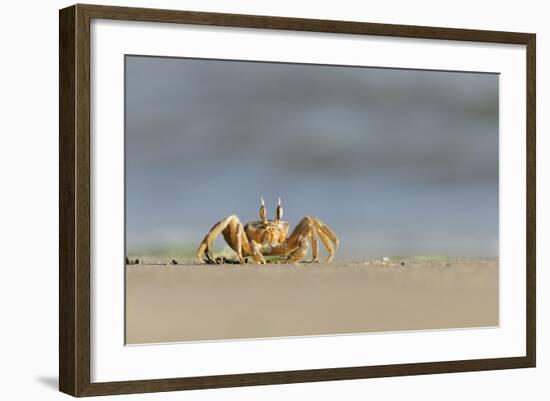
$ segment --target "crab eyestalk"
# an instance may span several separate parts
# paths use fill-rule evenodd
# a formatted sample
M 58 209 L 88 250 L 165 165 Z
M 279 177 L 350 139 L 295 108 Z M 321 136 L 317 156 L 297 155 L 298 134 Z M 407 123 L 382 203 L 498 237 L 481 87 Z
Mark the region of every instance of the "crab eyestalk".
M 260 198 L 261 202 L 260 213 L 260 217 L 263 225 L 267 223 L 267 212 L 263 198 Z
M 276 209 L 276 218 L 277 220 L 281 220 L 283 216 L 283 209 L 281 205 L 281 199 L 279 196 L 278 201 L 278 205 Z

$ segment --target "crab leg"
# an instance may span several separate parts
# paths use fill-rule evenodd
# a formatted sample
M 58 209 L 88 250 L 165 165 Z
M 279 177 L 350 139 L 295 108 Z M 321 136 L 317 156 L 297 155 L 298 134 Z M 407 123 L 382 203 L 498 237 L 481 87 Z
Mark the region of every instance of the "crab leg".
M 331 230 L 316 217 L 307 216 L 298 224 L 288 239 L 287 244 L 288 242 L 289 249 L 295 249 L 299 247 L 299 238 L 303 236 L 309 238 L 312 242 L 312 251 L 313 259 L 315 262 L 318 251 L 316 237 L 319 238 L 327 250 L 328 254 L 326 261 L 329 262 L 333 259 L 336 250 L 339 244 L 339 240 L 332 230 Z
M 308 249 L 308 242 L 306 238 L 300 235 L 297 239 L 298 247 L 296 248 L 288 255 L 287 262 L 292 263 L 297 263 L 303 260 L 307 253 Z
M 250 247 L 247 240 L 241 223 L 236 215 L 230 215 L 214 225 L 206 235 L 200 245 L 196 253 L 196 255 L 200 262 L 203 263 L 202 255 L 205 254 L 207 261 L 212 262 L 213 258 L 211 252 L 213 241 L 222 233 L 226 241 L 237 254 L 240 263 L 245 263 L 242 254 L 243 247 L 248 248 Z
M 325 234 L 334 244 L 336 248 L 337 249 L 339 245 L 339 240 L 335 233 L 319 219 L 315 217 L 312 217 L 313 220 L 317 228 Z
M 230 225 L 230 228 L 233 228 L 232 232 L 234 232 L 234 243 L 233 241 L 233 237 L 230 244 L 237 254 L 238 259 L 241 264 L 244 264 L 244 260 L 242 256 L 242 238 L 240 234 L 240 228 L 243 226 L 240 222 L 236 224 L 236 227 Z M 231 243 L 235 244 L 234 245 L 233 247 Z
M 319 237 L 323 243 L 327 250 L 328 254 L 327 258 L 326 258 L 325 262 L 330 262 L 333 258 L 335 253 L 334 248 L 332 244 L 329 239 L 322 230 L 319 230 L 318 233 Z
M 311 263 L 317 263 L 318 261 L 318 244 L 317 235 L 318 237 L 317 231 L 315 227 L 312 227 L 312 229 L 310 235 L 310 239 L 312 246 L 312 258 Z
M 339 245 L 339 240 L 333 231 L 321 222 L 318 218 L 312 217 L 313 222 L 319 236 L 319 237 L 327 249 L 329 254 L 325 262 L 329 262 L 332 260 Z
M 240 247 L 242 253 L 243 251 L 245 255 L 249 255 L 253 253 L 251 245 L 247 236 L 241 223 L 239 223 L 238 230 L 238 235 L 240 238 L 241 243 Z

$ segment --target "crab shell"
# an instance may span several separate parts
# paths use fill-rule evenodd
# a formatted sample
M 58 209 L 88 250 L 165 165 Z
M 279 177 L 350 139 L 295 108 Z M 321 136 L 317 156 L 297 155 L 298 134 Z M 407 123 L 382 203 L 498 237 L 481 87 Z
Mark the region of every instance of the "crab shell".
M 244 230 L 249 240 L 255 241 L 257 243 L 262 245 L 262 249 L 266 249 L 274 247 L 278 244 L 285 242 L 289 229 L 289 223 L 281 220 L 268 220 L 265 224 L 260 221 L 256 221 L 245 224 Z

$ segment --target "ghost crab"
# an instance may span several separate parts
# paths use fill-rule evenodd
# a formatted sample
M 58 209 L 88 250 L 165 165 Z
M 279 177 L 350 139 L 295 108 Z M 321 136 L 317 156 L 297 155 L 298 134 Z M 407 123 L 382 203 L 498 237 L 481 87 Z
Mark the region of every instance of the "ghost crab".
M 200 262 L 204 264 L 203 255 L 208 263 L 216 263 L 211 252 L 213 242 L 221 233 L 229 246 L 236 252 L 239 263 L 246 264 L 245 257 L 250 257 L 256 264 L 266 264 L 265 256 L 278 256 L 286 263 L 297 263 L 305 259 L 309 246 L 308 241 L 311 242 L 312 252 L 312 263 L 318 262 L 318 237 L 328 251 L 326 262 L 332 261 L 339 244 L 339 240 L 332 230 L 315 217 L 311 216 L 305 216 L 288 236 L 289 223 L 282 220 L 283 210 L 280 197 L 274 219 L 267 219 L 267 211 L 262 198 L 259 212 L 261 220 L 247 223 L 243 226 L 237 215 L 231 215 L 216 223 L 205 236 L 198 249 L 196 255 Z

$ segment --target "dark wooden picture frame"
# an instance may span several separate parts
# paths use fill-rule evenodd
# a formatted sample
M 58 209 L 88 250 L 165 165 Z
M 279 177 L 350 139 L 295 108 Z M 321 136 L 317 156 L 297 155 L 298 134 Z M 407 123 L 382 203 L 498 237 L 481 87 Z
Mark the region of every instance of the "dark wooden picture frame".
M 536 61 L 535 56 L 536 34 L 352 22 L 149 9 L 88 5 L 79 4 L 60 10 L 59 18 L 60 95 L 59 112 L 60 135 L 59 196 L 60 240 L 59 292 L 59 391 L 75 396 L 87 396 L 243 386 L 412 375 L 534 367 L 536 363 L 536 277 L 535 256 L 536 252 L 535 123 L 536 118 L 535 87 Z M 90 347 L 90 67 L 90 23 L 93 18 L 104 19 L 174 23 L 203 25 L 384 36 L 517 44 L 526 45 L 527 97 L 526 141 L 527 150 L 526 281 L 526 356 L 514 357 L 389 365 L 335 368 L 163 379 L 92 383 L 90 379 L 91 352 Z

